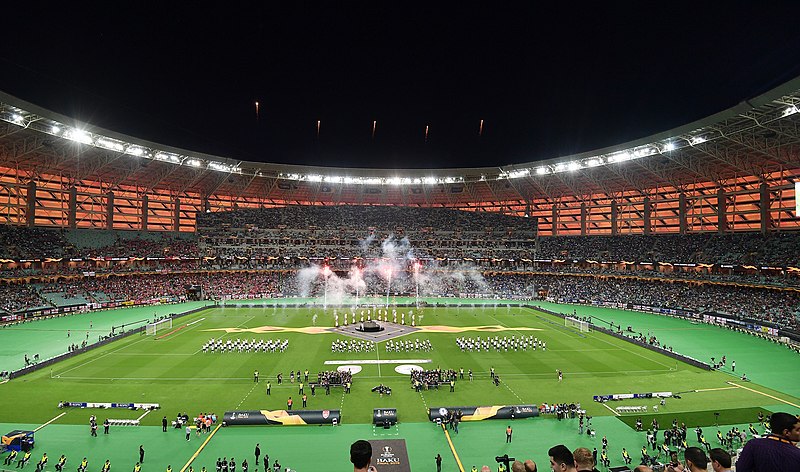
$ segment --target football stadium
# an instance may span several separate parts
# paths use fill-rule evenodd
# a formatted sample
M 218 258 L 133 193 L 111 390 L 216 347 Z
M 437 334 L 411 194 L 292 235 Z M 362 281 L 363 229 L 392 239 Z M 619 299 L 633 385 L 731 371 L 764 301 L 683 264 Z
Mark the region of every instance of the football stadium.
M 123 129 L 103 129 L 0 91 L 0 397 L 1 469 L 175 471 L 309 471 L 321 466 L 348 471 L 350 444 L 365 439 L 372 445 L 371 465 L 379 472 L 438 470 L 520 469 L 527 459 L 546 471 L 558 443 L 593 454 L 587 470 L 632 470 L 641 463 L 653 470 L 675 467 L 696 448 L 721 464 L 719 449 L 735 463 L 750 440 L 767 437 L 795 446 L 798 425 L 777 432 L 769 420 L 777 413 L 800 414 L 800 79 L 793 79 L 710 116 L 636 140 L 586 152 L 502 166 L 430 168 L 373 168 L 269 163 L 234 159 L 145 140 Z

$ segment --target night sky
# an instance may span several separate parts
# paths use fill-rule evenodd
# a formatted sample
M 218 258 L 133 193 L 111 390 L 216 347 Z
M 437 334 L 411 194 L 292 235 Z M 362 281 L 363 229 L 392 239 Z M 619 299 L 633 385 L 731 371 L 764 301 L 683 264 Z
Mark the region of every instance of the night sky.
M 242 160 L 330 166 L 395 168 L 491 166 L 533 161 L 596 149 L 664 131 L 723 110 L 800 75 L 800 2 L 555 2 L 425 2 L 162 2 L 14 2 L 5 6 L 0 61 L 0 90 L 54 111 L 114 131 L 168 145 Z M 378 120 L 375 138 L 371 138 L 373 120 Z M 261 103 L 257 120 L 254 101 Z

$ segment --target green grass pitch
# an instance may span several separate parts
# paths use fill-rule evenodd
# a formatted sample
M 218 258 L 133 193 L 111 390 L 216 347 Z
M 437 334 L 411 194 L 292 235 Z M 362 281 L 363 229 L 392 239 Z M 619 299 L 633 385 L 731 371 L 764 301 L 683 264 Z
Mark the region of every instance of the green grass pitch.
M 755 382 L 743 384 L 728 372 L 708 372 L 600 333 L 581 333 L 565 326 L 562 319 L 534 309 L 485 305 L 481 307 L 425 307 L 421 312 L 420 331 L 396 339 L 428 339 L 434 345 L 431 352 L 390 353 L 382 342 L 375 353 L 332 353 L 331 341 L 347 337 L 339 333 L 305 333 L 317 314 L 316 327 L 333 327 L 333 309 L 294 307 L 238 308 L 217 306 L 176 320 L 172 332 L 165 331 L 156 336 L 134 335 L 1 385 L 0 424 L 9 427 L 43 424 L 60 414 L 58 401 L 133 402 L 161 403 L 162 409 L 144 416 L 138 434 L 151 430 L 159 433 L 162 415 L 172 419 L 178 413 L 223 412 L 231 410 L 284 409 L 290 395 L 300 407 L 297 382 L 289 383 L 289 372 L 309 370 L 313 379 L 317 371 L 336 369 L 324 361 L 430 359 L 422 368 L 473 369 L 475 381 L 459 381 L 453 394 L 446 388 L 418 393 L 411 388 L 408 376 L 393 371 L 396 364 L 361 364 L 350 395 L 334 388 L 328 396 L 320 389 L 308 402 L 308 409 L 341 409 L 342 421 L 354 437 L 384 434 L 369 427 L 373 408 L 397 408 L 401 423 L 396 433 L 411 443 L 430 434 L 431 438 L 410 449 L 412 466 L 428 464 L 427 455 L 435 450 L 453 459 L 441 436 L 427 421 L 427 407 L 580 402 L 597 424 L 621 437 L 633 438 L 627 450 L 638 451 L 639 441 L 629 426 L 632 417 L 617 417 L 614 406 L 645 405 L 651 408 L 658 400 L 632 400 L 604 405 L 591 401 L 593 394 L 669 391 L 681 394 L 682 399 L 671 399 L 658 416 L 663 425 L 676 416 L 692 424 L 712 425 L 711 412 L 721 412 L 728 424 L 744 424 L 761 407 L 765 413 L 780 410 L 797 412 L 799 380 L 785 377 L 787 372 L 797 372 L 798 357 L 779 346 L 726 330 L 652 315 L 578 307 L 579 315 L 589 314 L 651 332 L 672 342 L 677 351 L 700 358 L 727 353 Z M 547 351 L 462 352 L 455 343 L 456 336 L 481 337 L 534 335 L 547 343 Z M 63 344 L 65 329 L 82 330 L 88 315 L 99 325 L 112 321 L 111 315 L 90 314 L 39 322 L 52 324 L 52 329 L 36 330 L 36 324 L 25 324 L 0 331 L 0 341 L 29 336 Z M 289 339 L 289 346 L 285 353 L 202 353 L 201 346 L 210 338 Z M 479 463 L 503 452 L 501 445 L 490 449 L 477 433 L 493 426 L 500 431 L 505 425 L 490 421 L 463 425 L 461 436 L 453 439 L 465 462 L 475 455 Z M 196 460 L 205 460 L 232 435 L 272 435 L 310 435 L 328 435 L 326 427 L 252 427 L 223 429 Z M 143 412 L 122 410 L 94 411 L 72 409 L 39 434 L 53 434 L 61 428 L 86 424 L 89 414 L 115 418 L 138 418 Z M 565 425 L 550 418 L 537 418 L 518 423 L 546 444 L 563 442 L 575 447 L 586 439 L 555 440 Z M 181 446 L 172 466 L 179 469 L 201 443 Z M 380 397 L 370 389 L 380 383 L 392 387 L 393 395 Z M 433 325 L 465 329 L 458 333 L 428 332 Z M 767 365 L 757 357 L 777 355 L 783 366 Z M 489 370 L 493 367 L 503 380 L 498 388 L 490 383 Z M 496 327 L 496 332 L 469 331 L 484 326 Z M 284 384 L 278 387 L 274 375 L 283 372 Z M 265 395 L 266 380 L 272 380 L 272 395 Z M 543 438 L 538 434 L 553 427 L 555 432 Z M 564 372 L 564 381 L 557 381 L 556 368 Z M 260 372 L 260 383 L 253 383 L 253 371 Z M 247 454 L 257 439 L 247 438 Z M 549 306 L 567 312 L 573 308 Z M 80 425 L 81 438 L 88 435 Z M 343 441 L 329 437 L 336 444 Z

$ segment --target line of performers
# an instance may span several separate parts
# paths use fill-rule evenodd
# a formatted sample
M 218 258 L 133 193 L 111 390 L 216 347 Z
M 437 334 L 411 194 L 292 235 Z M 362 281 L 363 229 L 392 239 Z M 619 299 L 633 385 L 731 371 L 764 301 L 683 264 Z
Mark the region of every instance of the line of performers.
M 289 343 L 288 339 L 283 340 L 277 339 L 259 340 L 253 339 L 249 341 L 245 339 L 228 340 L 216 339 L 212 338 L 201 347 L 204 353 L 210 352 L 231 353 L 237 352 L 242 353 L 261 352 L 268 353 L 284 352 L 288 347 Z
M 341 340 L 337 339 L 331 343 L 331 351 L 334 352 L 353 353 L 372 352 L 376 351 L 376 346 L 374 341 L 357 340 L 353 339 L 349 340 Z
M 475 338 L 469 337 L 460 337 L 456 338 L 456 343 L 462 352 L 499 351 L 505 352 L 514 351 L 525 351 L 529 350 L 536 351 L 537 347 L 543 351 L 546 351 L 547 343 L 532 335 L 528 336 L 520 336 L 512 335 L 511 337 L 503 336 L 501 339 L 499 336 L 483 338 L 479 336 Z
M 433 349 L 430 341 L 426 339 L 422 340 L 418 339 L 412 340 L 402 340 L 396 341 L 390 340 L 386 342 L 385 348 L 386 352 L 428 352 Z
M 362 323 L 373 320 L 381 322 L 398 324 L 401 325 L 406 325 L 406 313 L 402 312 L 398 313 L 396 309 L 392 309 L 390 314 L 388 309 L 382 308 L 370 308 L 360 310 L 359 315 L 354 310 L 350 313 L 345 312 L 340 314 L 335 308 L 334 313 L 334 323 L 335 327 L 344 326 L 351 324 Z M 417 323 L 417 316 L 412 309 L 408 311 L 408 319 L 410 326 L 414 327 Z M 418 319 L 422 320 L 422 314 Z

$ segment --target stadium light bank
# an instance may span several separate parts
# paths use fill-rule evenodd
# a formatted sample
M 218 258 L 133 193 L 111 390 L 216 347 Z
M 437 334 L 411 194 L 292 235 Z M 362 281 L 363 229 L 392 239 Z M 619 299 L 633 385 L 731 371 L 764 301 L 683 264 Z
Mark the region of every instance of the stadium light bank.
M 0 102 L 0 120 L 24 128 L 72 141 L 80 145 L 90 146 L 136 157 L 196 168 L 204 168 L 211 171 L 234 174 L 246 174 L 261 177 L 268 176 L 259 169 L 242 169 L 242 162 L 228 163 L 159 149 L 95 133 L 80 127 L 72 127 L 15 106 Z M 569 173 L 605 166 L 620 165 L 629 161 L 670 153 L 688 147 L 694 147 L 721 137 L 720 132 L 711 127 L 704 127 L 683 135 L 625 149 L 614 150 L 606 153 L 565 160 L 554 159 L 549 162 L 505 166 L 490 175 L 482 174 L 476 179 L 482 181 L 545 177 L 552 174 Z M 467 182 L 464 176 L 437 176 L 415 177 L 385 176 L 341 176 L 316 173 L 281 173 L 269 175 L 285 180 L 352 185 L 389 185 L 393 186 L 454 184 Z M 797 105 L 791 105 L 777 112 L 771 121 L 783 119 L 800 112 Z

